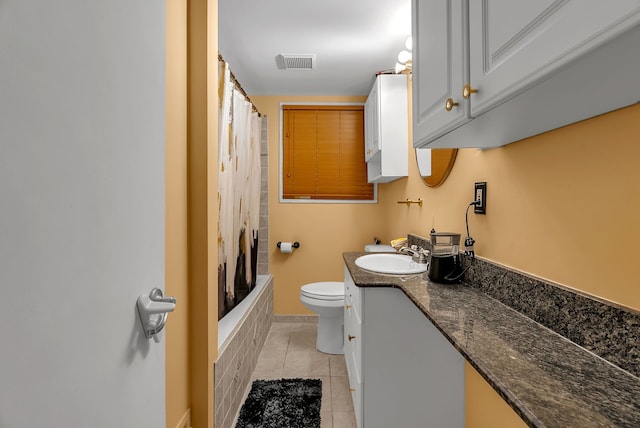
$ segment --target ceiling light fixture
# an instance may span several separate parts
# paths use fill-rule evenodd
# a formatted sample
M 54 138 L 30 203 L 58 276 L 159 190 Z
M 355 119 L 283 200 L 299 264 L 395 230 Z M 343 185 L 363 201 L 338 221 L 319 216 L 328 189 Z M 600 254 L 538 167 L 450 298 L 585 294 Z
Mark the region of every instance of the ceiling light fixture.
M 412 70 L 412 51 L 413 45 L 411 35 L 406 39 L 405 44 L 406 50 L 402 50 L 398 55 L 398 61 L 395 67 L 395 73 L 398 74 L 403 73 L 407 74 L 411 74 Z

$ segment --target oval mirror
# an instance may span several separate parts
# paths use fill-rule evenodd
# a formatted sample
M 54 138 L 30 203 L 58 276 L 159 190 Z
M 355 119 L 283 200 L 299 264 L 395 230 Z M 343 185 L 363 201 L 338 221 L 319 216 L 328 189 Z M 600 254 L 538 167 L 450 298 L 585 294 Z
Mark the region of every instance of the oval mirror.
M 419 148 L 415 150 L 416 152 L 416 158 L 420 174 L 425 184 L 430 187 L 436 187 L 442 184 L 448 176 L 454 164 L 458 149 L 423 149 Z

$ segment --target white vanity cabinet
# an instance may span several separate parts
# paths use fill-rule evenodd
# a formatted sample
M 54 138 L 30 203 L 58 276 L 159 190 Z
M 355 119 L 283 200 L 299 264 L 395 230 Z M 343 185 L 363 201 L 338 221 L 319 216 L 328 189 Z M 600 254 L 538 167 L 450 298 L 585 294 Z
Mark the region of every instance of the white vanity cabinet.
M 365 158 L 369 183 L 386 183 L 408 175 L 408 104 L 406 75 L 383 74 L 376 77 L 375 82 L 365 103 Z
M 637 83 L 640 67 L 640 4 L 637 0 L 606 2 L 598 0 L 563 0 L 525 1 L 502 0 L 480 1 L 458 0 L 413 0 L 414 73 L 413 78 L 413 141 L 415 147 L 495 147 L 632 104 L 640 100 L 640 87 Z
M 463 428 L 465 411 L 464 402 L 464 359 L 419 309 L 408 298 L 401 290 L 387 287 L 373 287 L 359 288 L 354 285 L 349 272 L 345 268 L 345 354 L 358 428 L 418 427 L 429 426 L 444 428 Z

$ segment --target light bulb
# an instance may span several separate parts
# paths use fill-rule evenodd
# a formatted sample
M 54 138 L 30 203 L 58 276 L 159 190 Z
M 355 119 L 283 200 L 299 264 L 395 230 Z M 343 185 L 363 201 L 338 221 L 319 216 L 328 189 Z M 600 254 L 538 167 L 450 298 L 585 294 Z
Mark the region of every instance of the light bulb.
M 402 50 L 398 55 L 398 61 L 403 64 L 405 64 L 412 59 L 412 54 L 409 52 L 405 50 Z
M 412 40 L 412 36 L 410 36 L 406 39 L 405 43 L 406 49 L 410 51 L 412 51 L 413 45 Z

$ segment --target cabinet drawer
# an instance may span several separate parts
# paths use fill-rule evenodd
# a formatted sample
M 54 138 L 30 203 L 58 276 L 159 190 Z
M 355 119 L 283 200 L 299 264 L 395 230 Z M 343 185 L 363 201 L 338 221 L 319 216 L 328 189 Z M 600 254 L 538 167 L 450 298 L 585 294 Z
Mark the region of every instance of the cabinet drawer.
M 345 344 L 361 343 L 360 339 L 362 329 L 362 325 L 361 321 L 356 313 L 351 309 L 347 310 L 352 312 L 346 316 L 344 320 L 345 340 Z M 349 340 L 350 336 L 353 339 Z
M 344 270 L 344 278 L 345 294 L 348 294 L 352 288 L 355 288 L 355 285 L 352 279 L 347 267 L 345 265 Z
M 362 293 L 359 287 L 355 286 L 355 285 L 349 273 L 345 267 L 345 278 L 344 282 L 345 286 L 345 310 L 350 310 L 355 313 L 360 321 L 362 320 Z
M 362 317 L 362 309 L 361 296 L 358 288 L 355 286 L 356 292 L 354 293 L 345 293 L 345 308 L 352 311 L 361 321 Z
M 361 379 L 362 370 L 360 356 L 359 348 L 358 344 L 352 341 L 351 342 L 347 341 L 344 348 L 345 350 L 345 358 L 347 367 L 350 377 L 353 376 Z

